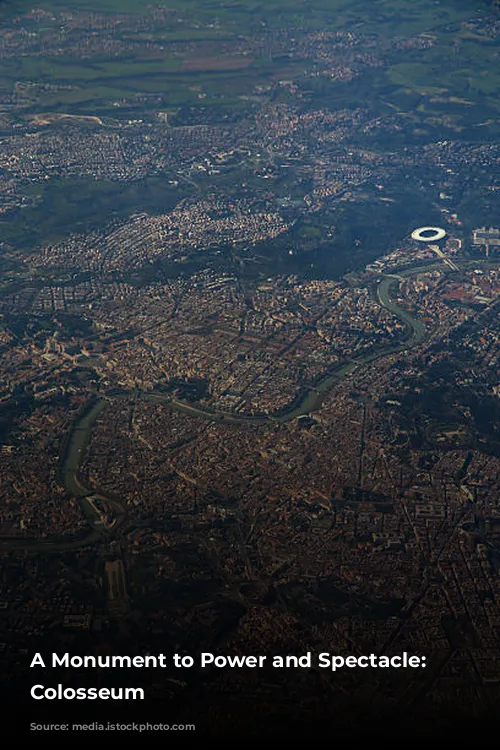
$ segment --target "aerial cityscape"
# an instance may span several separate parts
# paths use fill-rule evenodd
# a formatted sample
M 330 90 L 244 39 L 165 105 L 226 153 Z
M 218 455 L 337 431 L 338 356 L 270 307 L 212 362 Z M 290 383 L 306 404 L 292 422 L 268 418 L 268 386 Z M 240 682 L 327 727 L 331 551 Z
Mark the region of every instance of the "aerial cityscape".
M 500 702 L 500 3 L 483 0 L 303 0 L 230 2 L 98 0 L 10 0 L 0 5 L 0 682 L 29 716 L 81 710 L 87 722 L 110 714 L 109 704 L 79 707 L 31 699 L 31 685 L 145 688 L 149 715 L 195 723 L 200 732 L 250 737 L 314 726 L 353 732 L 362 720 L 424 731 L 488 722 Z M 268 655 L 318 653 L 426 656 L 426 667 L 418 670 L 218 669 L 105 670 L 29 669 L 35 651 L 88 655 L 213 654 Z

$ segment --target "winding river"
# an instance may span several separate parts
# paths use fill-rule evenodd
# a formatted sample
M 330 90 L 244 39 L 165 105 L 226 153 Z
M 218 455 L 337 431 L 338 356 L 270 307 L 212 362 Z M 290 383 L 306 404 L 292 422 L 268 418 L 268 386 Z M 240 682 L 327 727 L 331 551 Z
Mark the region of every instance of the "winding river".
M 406 325 L 408 333 L 404 341 L 393 346 L 385 346 L 369 354 L 345 362 L 326 375 L 284 411 L 274 415 L 256 417 L 248 415 L 212 411 L 173 399 L 163 394 L 152 392 L 140 392 L 146 399 L 166 404 L 172 409 L 192 417 L 225 423 L 266 423 L 271 421 L 285 423 L 318 409 L 328 392 L 337 384 L 355 370 L 389 354 L 405 350 L 424 341 L 427 332 L 423 323 L 398 306 L 392 296 L 395 288 L 403 278 L 422 272 L 443 267 L 435 263 L 406 270 L 394 276 L 384 276 L 377 284 L 377 297 L 380 304 L 397 317 Z M 0 541 L 0 549 L 55 552 L 75 549 L 92 543 L 110 534 L 110 528 L 105 526 L 95 503 L 97 493 L 83 484 L 78 474 L 94 423 L 110 402 L 105 396 L 96 401 L 72 427 L 64 457 L 62 472 L 67 492 L 79 502 L 88 525 L 86 532 L 79 537 L 71 539 L 30 539 L 18 538 Z M 101 494 L 99 498 L 115 510 L 117 521 L 115 528 L 124 520 L 126 512 L 125 504 Z

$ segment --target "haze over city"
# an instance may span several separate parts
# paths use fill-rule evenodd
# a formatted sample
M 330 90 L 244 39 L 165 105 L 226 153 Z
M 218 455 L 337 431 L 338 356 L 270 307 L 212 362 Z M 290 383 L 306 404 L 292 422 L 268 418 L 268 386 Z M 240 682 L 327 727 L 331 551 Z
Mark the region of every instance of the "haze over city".
M 485 727 L 498 705 L 500 678 L 500 434 L 499 301 L 500 287 L 499 4 L 479 1 L 333 0 L 238 2 L 95 0 L 22 0 L 0 4 L 0 672 L 5 695 L 32 721 L 144 716 L 218 738 L 309 736 L 313 725 L 350 736 L 369 728 L 421 733 Z M 93 659 L 166 657 L 158 670 L 78 666 L 30 667 L 35 652 Z M 141 689 L 142 707 L 94 701 L 91 714 L 63 691 Z M 272 657 L 311 653 L 311 666 L 273 668 Z M 356 669 L 323 670 L 317 654 L 356 659 Z M 233 668 L 215 658 L 257 658 L 256 664 Z M 193 667 L 176 667 L 172 654 L 193 658 Z M 201 653 L 215 657 L 200 667 Z

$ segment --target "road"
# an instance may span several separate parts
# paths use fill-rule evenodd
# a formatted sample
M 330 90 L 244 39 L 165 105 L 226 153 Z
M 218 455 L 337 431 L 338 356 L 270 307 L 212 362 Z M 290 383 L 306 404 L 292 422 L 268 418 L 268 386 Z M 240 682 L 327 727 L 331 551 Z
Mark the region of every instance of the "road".
M 407 326 L 408 334 L 404 342 L 380 348 L 376 352 L 345 362 L 326 375 L 285 412 L 260 417 L 213 411 L 179 401 L 161 393 L 145 392 L 141 394 L 145 398 L 166 404 L 172 409 L 196 418 L 231 423 L 253 423 L 274 422 L 285 423 L 318 409 L 325 396 L 333 387 L 355 370 L 388 355 L 422 343 L 428 334 L 423 323 L 398 305 L 393 298 L 394 288 L 404 279 L 421 272 L 432 270 L 439 266 L 429 264 L 401 271 L 397 274 L 383 275 L 377 286 L 377 297 L 379 304 L 399 318 Z M 105 397 L 99 399 L 73 426 L 69 440 L 63 467 L 64 482 L 68 493 L 79 502 L 89 527 L 88 533 L 78 538 L 27 539 L 21 538 L 0 539 L 0 550 L 19 550 L 41 552 L 72 550 L 92 543 L 115 531 L 125 518 L 126 508 L 115 498 L 103 497 L 102 492 L 85 486 L 78 475 L 92 429 L 98 417 L 110 402 Z M 91 501 L 91 496 L 98 493 L 117 514 L 117 521 L 112 530 L 102 524 L 101 517 Z M 481 261 L 475 261 L 474 266 L 480 265 Z

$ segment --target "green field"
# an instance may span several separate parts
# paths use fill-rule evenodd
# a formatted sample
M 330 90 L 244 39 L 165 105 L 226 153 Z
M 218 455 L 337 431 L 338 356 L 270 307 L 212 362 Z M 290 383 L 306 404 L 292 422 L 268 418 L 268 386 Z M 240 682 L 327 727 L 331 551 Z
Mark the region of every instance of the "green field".
M 256 89 L 272 89 L 278 80 L 301 80 L 319 106 L 355 108 L 367 104 L 377 111 L 384 105 L 416 118 L 416 129 L 426 133 L 444 117 L 454 128 L 483 126 L 495 133 L 500 103 L 500 69 L 496 44 L 460 25 L 464 21 L 492 8 L 485 0 L 418 0 L 286 0 L 282 2 L 174 0 L 168 3 L 169 14 L 154 22 L 151 7 L 165 5 L 159 0 L 72 0 L 40 0 L 35 7 L 46 14 L 42 18 L 26 16 L 35 6 L 32 0 L 9 1 L 0 5 L 0 31 L 16 29 L 15 16 L 40 43 L 45 41 L 49 54 L 26 51 L 3 59 L 0 92 L 10 93 L 23 86 L 19 110 L 25 113 L 55 112 L 110 117 L 121 109 L 139 111 L 208 107 L 238 113 L 252 108 Z M 362 43 L 358 50 L 379 55 L 383 66 L 366 72 L 350 84 L 306 77 L 314 65 L 313 60 L 282 54 L 278 60 L 263 52 L 252 53 L 262 36 L 275 29 L 290 30 L 300 38 L 313 31 L 347 31 L 377 39 L 375 47 Z M 117 16 L 124 22 L 114 26 L 113 40 L 124 45 L 122 52 L 107 54 L 104 33 L 102 51 L 97 44 L 88 55 L 66 52 L 64 47 L 89 36 L 85 12 L 107 15 L 112 26 Z M 395 42 L 426 32 L 434 40 L 431 47 L 398 51 Z M 63 40 L 56 56 L 49 52 L 56 46 L 53 39 L 63 32 Z M 286 93 L 274 92 L 275 97 L 287 102 Z M 26 87 L 34 83 L 37 87 L 26 94 Z M 221 51 L 226 43 L 233 52 Z
M 461 24 L 489 7 L 489 3 L 458 0 L 294 0 L 263 2 L 202 2 L 198 0 L 172 0 L 167 7 L 177 12 L 153 17 L 151 7 L 164 1 L 101 0 L 22 0 L 14 2 L 0 4 L 0 33 L 18 45 L 19 52 L 3 57 L 0 93 L 5 96 L 7 116 L 49 134 L 78 121 L 42 119 L 46 114 L 97 115 L 110 128 L 141 120 L 145 127 L 162 128 L 168 112 L 167 126 L 244 121 L 254 125 L 253 114 L 278 103 L 311 113 L 368 110 L 372 118 L 398 117 L 399 126 L 388 134 L 383 128 L 362 137 L 361 146 L 384 152 L 451 138 L 496 141 L 500 134 L 498 45 Z M 169 179 L 179 175 L 150 176 L 137 185 L 122 186 L 110 180 L 59 180 L 55 171 L 45 183 L 24 184 L 21 191 L 29 200 L 0 216 L 5 241 L 17 246 L 28 246 L 65 235 L 69 225 L 79 232 L 102 224 L 103 217 L 124 218 L 135 210 L 159 211 L 185 194 L 172 188 Z M 302 201 L 309 186 L 288 177 L 294 170 L 273 164 L 274 154 L 265 152 L 263 164 L 271 163 L 270 173 L 262 175 L 255 154 L 241 167 L 213 172 L 181 175 L 182 188 L 209 190 L 215 178 L 219 187 L 230 192 L 243 184 L 258 195 L 266 185 L 283 201 Z M 344 232 L 344 224 L 365 225 L 357 210 L 350 215 L 350 202 L 335 210 L 349 220 L 330 218 L 343 247 L 358 239 Z M 353 33 L 337 50 L 334 36 L 325 41 L 326 72 L 315 55 L 322 42 L 315 31 Z M 321 244 L 322 232 L 313 223 L 303 227 L 296 243 Z M 353 67 L 353 79 L 327 75 L 336 64 Z M 397 209 L 396 224 L 403 233 L 407 230 L 405 212 Z M 376 221 L 379 214 L 385 222 L 389 209 L 376 198 Z M 414 192 L 408 195 L 409 223 L 418 203 Z M 303 145 L 307 160 L 313 158 L 314 144 Z M 273 47 L 267 40 L 279 39 L 282 32 L 286 45 Z M 400 206 L 399 182 L 395 194 L 385 198 Z M 289 90 L 290 82 L 300 90 L 298 96 Z M 415 37 L 425 32 L 429 44 Z M 298 41 L 289 53 L 289 39 Z M 429 213 L 431 205 L 426 203 L 421 212 Z M 104 23 L 92 27 L 96 17 Z M 88 10 L 97 15 L 89 21 Z M 77 127 L 90 126 L 80 121 Z
M 357 33 L 378 35 L 390 45 L 394 36 L 408 37 L 425 31 L 439 34 L 439 44 L 429 50 L 415 52 L 402 62 L 388 65 L 387 80 L 396 87 L 426 94 L 445 88 L 451 96 L 459 97 L 476 92 L 480 95 L 495 98 L 500 89 L 500 71 L 494 60 L 495 48 L 464 32 L 460 60 L 454 60 L 451 50 L 456 32 L 442 30 L 469 17 L 486 3 L 422 0 L 417 3 L 405 0 L 313 0 L 307 3 L 291 0 L 287 2 L 201 2 L 197 0 L 172 0 L 167 7 L 179 12 L 157 28 L 123 33 L 124 41 L 163 43 L 165 53 L 140 54 L 119 58 L 72 56 L 62 54 L 55 57 L 24 54 L 16 58 L 2 60 L 3 90 L 19 81 L 52 84 L 72 84 L 72 90 L 41 93 L 36 101 L 42 109 L 51 108 L 62 111 L 68 106 L 85 115 L 104 111 L 115 99 L 127 99 L 136 94 L 168 91 L 171 106 L 196 104 L 201 95 L 210 103 L 222 103 L 229 98 L 234 106 L 257 85 L 263 85 L 279 76 L 285 78 L 295 73 L 298 61 L 284 60 L 278 68 L 271 60 L 255 59 L 235 70 L 213 70 L 213 61 L 203 70 L 203 57 L 217 58 L 222 40 L 235 40 L 238 36 L 257 37 L 266 29 L 285 28 L 306 32 L 310 30 L 353 30 Z M 153 4 L 164 5 L 159 0 L 139 3 L 132 0 L 73 0 L 41 0 L 35 7 L 55 14 L 40 21 L 24 21 L 42 41 L 64 26 L 58 13 L 90 11 L 113 15 L 145 16 Z M 0 23 L 33 8 L 35 4 L 27 0 L 15 4 L 10 0 L 1 6 Z M 202 44 L 200 70 L 193 71 L 197 44 Z M 186 54 L 169 48 L 174 43 L 187 45 Z M 201 91 L 193 91 L 193 86 L 201 86 Z

